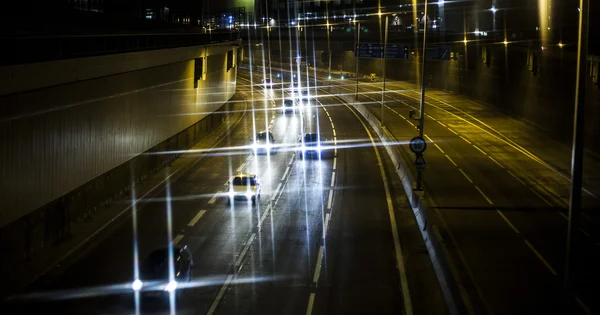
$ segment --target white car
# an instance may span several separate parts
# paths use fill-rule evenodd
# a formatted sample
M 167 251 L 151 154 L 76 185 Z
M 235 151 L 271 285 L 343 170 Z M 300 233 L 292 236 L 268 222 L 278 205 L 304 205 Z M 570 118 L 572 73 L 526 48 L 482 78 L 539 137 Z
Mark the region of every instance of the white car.
M 261 131 L 256 134 L 254 139 L 250 139 L 252 154 L 276 154 L 275 140 L 272 132 L 268 131 Z
M 229 196 L 228 203 L 230 203 L 236 200 L 242 200 L 251 201 L 253 205 L 255 204 L 260 197 L 261 187 L 260 180 L 258 175 L 250 173 L 242 173 L 233 177 L 230 181 L 228 196 Z

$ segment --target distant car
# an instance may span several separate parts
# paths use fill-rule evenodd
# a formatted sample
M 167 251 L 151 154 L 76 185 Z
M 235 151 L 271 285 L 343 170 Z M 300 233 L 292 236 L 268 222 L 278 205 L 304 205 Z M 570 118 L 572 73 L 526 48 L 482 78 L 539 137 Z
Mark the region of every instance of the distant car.
M 272 88 L 272 84 L 270 79 L 266 78 L 267 79 L 263 79 L 262 82 L 265 87 Z
M 180 285 L 191 281 L 193 276 L 193 269 L 194 263 L 191 252 L 187 246 L 173 246 L 171 249 L 172 264 L 169 263 L 169 249 L 165 248 L 154 250 L 140 265 L 140 279 L 135 280 L 132 286 L 134 290 L 142 292 L 142 297 L 153 298 L 168 297 L 169 293 L 175 292 L 176 296 L 180 297 L 182 293 Z M 172 274 L 170 269 L 172 265 Z
M 250 139 L 252 154 L 265 154 L 269 153 L 272 154 L 276 153 L 275 140 L 272 132 L 268 131 L 261 131 L 256 134 L 254 139 Z
M 283 108 L 282 110 L 284 114 L 289 113 L 287 112 L 295 113 L 295 110 L 296 106 L 295 101 L 290 99 L 285 99 L 287 100 L 284 100 Z
M 298 153 L 300 158 L 308 158 L 315 157 L 319 158 L 326 153 L 324 151 L 324 145 L 327 140 L 323 138 L 316 133 L 307 133 L 300 136 L 298 142 Z
M 258 175 L 249 173 L 241 173 L 232 178 L 230 182 L 228 195 L 229 195 L 228 203 L 237 200 L 242 200 L 251 201 L 253 205 L 257 203 L 255 202 L 260 198 L 261 188 L 260 180 Z
M 308 90 L 302 90 L 298 95 L 298 101 L 302 103 L 303 104 L 307 104 L 309 101 L 309 95 Z

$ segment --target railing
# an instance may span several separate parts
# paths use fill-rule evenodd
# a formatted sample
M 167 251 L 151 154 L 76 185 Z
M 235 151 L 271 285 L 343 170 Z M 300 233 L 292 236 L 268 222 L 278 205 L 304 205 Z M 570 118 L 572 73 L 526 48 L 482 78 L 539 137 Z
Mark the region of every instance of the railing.
M 27 37 L 1 38 L 0 61 L 0 66 L 85 57 L 141 51 L 201 45 L 230 41 L 239 39 L 239 33 L 233 32 L 225 33 L 183 33 L 161 34 L 133 34 L 99 35 L 56 36 L 44 37 Z

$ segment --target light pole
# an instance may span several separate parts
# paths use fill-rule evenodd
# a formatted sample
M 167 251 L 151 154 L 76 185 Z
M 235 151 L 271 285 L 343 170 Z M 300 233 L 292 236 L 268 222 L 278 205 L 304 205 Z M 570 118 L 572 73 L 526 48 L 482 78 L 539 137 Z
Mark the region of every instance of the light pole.
M 359 78 L 358 74 L 359 70 L 360 47 L 360 30 L 361 26 L 359 21 L 357 24 L 357 43 L 355 47 L 356 51 L 356 69 L 355 71 L 356 81 L 355 100 L 358 100 L 358 92 Z
M 585 86 L 587 59 L 589 14 L 589 0 L 579 0 L 579 6 L 580 10 L 579 15 L 578 34 L 577 71 L 575 97 L 573 142 L 571 168 L 571 193 L 569 206 L 567 240 L 565 266 L 563 292 L 562 296 L 563 314 L 570 314 L 574 300 L 574 269 L 571 264 L 577 262 L 578 255 L 577 242 L 579 230 L 581 211 L 583 157 L 584 141 L 584 116 L 585 94 Z
M 387 53 L 388 31 L 388 17 L 386 14 L 385 21 L 385 33 L 384 37 L 383 58 L 383 81 L 382 88 L 381 109 L 381 114 L 380 112 L 381 120 L 381 125 L 384 126 L 384 98 L 385 94 L 386 76 L 386 65 Z
M 427 12 L 428 5 L 427 0 L 425 0 L 424 17 L 423 16 L 424 28 L 422 56 L 421 75 L 421 87 L 420 106 L 419 129 L 419 137 L 423 138 L 424 134 L 424 118 L 425 114 L 424 112 L 425 92 L 425 65 L 427 42 Z M 418 191 L 422 190 L 422 170 L 417 170 L 416 190 Z

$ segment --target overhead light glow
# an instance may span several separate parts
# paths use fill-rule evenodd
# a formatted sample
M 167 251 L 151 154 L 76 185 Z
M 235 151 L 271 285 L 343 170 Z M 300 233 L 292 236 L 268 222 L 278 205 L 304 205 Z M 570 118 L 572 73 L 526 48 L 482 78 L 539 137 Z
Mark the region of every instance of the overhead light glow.
M 136 279 L 132 284 L 132 288 L 134 291 L 138 291 L 141 290 L 141 289 L 143 285 L 142 281 L 138 279 Z

